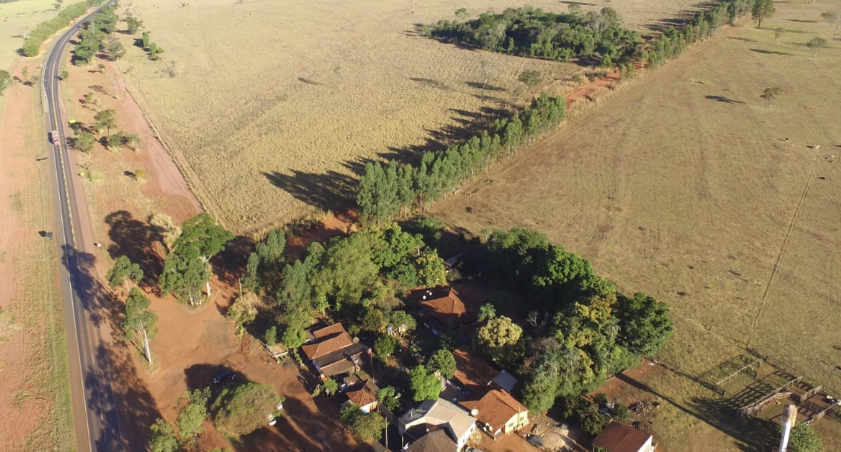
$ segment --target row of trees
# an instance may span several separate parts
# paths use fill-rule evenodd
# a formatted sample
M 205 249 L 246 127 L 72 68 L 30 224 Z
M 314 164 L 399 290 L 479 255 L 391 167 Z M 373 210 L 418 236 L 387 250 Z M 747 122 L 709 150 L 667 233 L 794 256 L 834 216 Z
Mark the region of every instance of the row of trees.
M 495 120 L 491 133 L 485 131 L 479 136 L 475 136 L 459 146 L 452 146 L 445 150 L 424 153 L 419 166 L 400 165 L 393 161 L 386 165 L 376 162 L 367 164 L 365 172 L 360 181 L 357 196 L 360 219 L 364 225 L 380 225 L 387 224 L 403 213 L 409 212 L 417 206 L 423 209 L 426 203 L 436 201 L 454 192 L 460 185 L 476 176 L 503 155 L 512 156 L 525 144 L 530 144 L 540 133 L 555 128 L 565 117 L 565 100 L 563 96 L 549 97 L 544 94 L 534 99 L 531 105 L 509 119 Z
M 633 55 L 636 45 L 641 42 L 640 34 L 622 27 L 620 17 L 613 8 L 606 7 L 599 11 L 591 11 L 581 15 L 580 8 L 572 8 L 568 14 L 557 14 L 530 7 L 506 9 L 502 14 L 484 13 L 474 20 L 441 21 L 429 32 L 432 37 L 458 42 L 488 50 L 532 57 L 565 61 L 577 57 L 586 57 L 598 55 L 605 61 L 612 61 Z M 462 9 L 455 14 L 461 19 L 466 18 L 466 11 Z
M 141 48 L 147 52 L 150 60 L 157 60 L 161 57 L 157 56 L 165 50 L 153 42 L 151 40 L 149 31 L 143 31 L 141 37 L 135 40 L 135 45 Z
M 33 57 L 38 55 L 40 50 L 40 46 L 51 36 L 59 30 L 66 27 L 75 19 L 84 15 L 91 6 L 99 5 L 102 0 L 88 0 L 70 5 L 66 8 L 58 13 L 58 15 L 52 19 L 38 24 L 25 40 L 22 49 L 25 55 L 29 57 Z
M 79 35 L 80 41 L 74 51 L 73 64 L 90 64 L 100 51 L 107 51 L 110 59 L 115 61 L 124 56 L 125 50 L 122 44 L 115 38 L 111 36 L 116 29 L 119 18 L 116 14 L 114 6 L 109 6 L 104 8 L 89 21 Z

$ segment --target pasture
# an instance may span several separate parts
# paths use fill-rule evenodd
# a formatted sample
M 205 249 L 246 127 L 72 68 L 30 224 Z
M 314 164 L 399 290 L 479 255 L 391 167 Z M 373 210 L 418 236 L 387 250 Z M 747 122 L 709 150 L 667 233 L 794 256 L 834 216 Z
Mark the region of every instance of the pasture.
M 615 93 L 612 98 L 570 121 L 558 132 L 431 211 L 452 226 L 478 234 L 485 228 L 529 227 L 548 233 L 550 240 L 591 260 L 597 272 L 615 281 L 622 292 L 643 291 L 670 304 L 676 333 L 657 356 L 663 363 L 695 378 L 749 348 L 774 358 L 788 371 L 797 373 L 837 394 L 841 389 L 841 333 L 836 326 L 839 298 L 841 219 L 841 124 L 838 120 L 838 105 L 841 100 L 841 41 L 833 38 L 832 27 L 820 19 L 821 12 L 841 7 L 837 2 L 819 5 L 776 3 L 777 14 L 759 29 L 745 27 L 730 29 Z M 713 393 L 674 373 L 642 381 L 668 403 L 667 414 L 655 427 L 667 450 L 732 450 L 756 450 L 756 441 L 728 424 L 736 421 L 702 400 L 715 400 Z M 829 42 L 815 59 L 805 43 L 817 35 Z M 770 106 L 760 96 L 766 87 L 782 87 L 783 93 Z M 776 28 L 784 28 L 783 35 L 775 39 Z
M 18 0 L 10 3 L 0 3 L 0 52 L 0 70 L 11 70 L 14 60 L 19 57 L 18 52 L 23 43 L 23 37 L 38 24 L 54 17 L 57 13 L 54 8 L 55 0 Z
M 585 70 L 576 65 L 499 55 L 437 42 L 420 34 L 420 26 L 444 18 L 455 19 L 454 11 L 463 6 L 473 15 L 492 9 L 498 11 L 525 4 L 506 0 L 449 2 L 441 0 L 421 1 L 398 0 L 348 2 L 294 0 L 281 6 L 268 0 L 213 0 L 192 4 L 174 0 L 127 4 L 134 15 L 143 20 L 152 40 L 165 49 L 161 61 L 149 61 L 139 48 L 130 47 L 133 37 L 121 37 L 130 48 L 119 64 L 133 92 L 167 141 L 195 193 L 233 230 L 244 232 L 264 229 L 300 216 L 305 205 L 324 210 L 345 207 L 365 159 L 390 158 L 445 143 L 475 122 L 513 103 L 522 104 L 530 93 L 516 78 L 525 69 L 542 71 L 545 91 L 561 92 L 572 87 L 571 75 Z M 682 13 L 681 6 L 673 2 L 640 0 L 613 5 L 631 27 L 646 30 Z M 557 12 L 567 11 L 567 4 L 540 0 L 528 4 Z M 482 100 L 483 61 L 490 63 L 488 99 Z M 602 8 L 606 3 L 583 8 Z

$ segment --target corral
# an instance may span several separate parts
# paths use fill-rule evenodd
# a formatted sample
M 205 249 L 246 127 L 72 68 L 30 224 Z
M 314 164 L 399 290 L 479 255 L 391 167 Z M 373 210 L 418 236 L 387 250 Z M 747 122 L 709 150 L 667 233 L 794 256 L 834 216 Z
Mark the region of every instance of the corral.
M 232 1 L 216 0 L 194 4 L 167 0 L 153 3 L 135 2 L 126 6 L 144 22 L 154 41 L 166 50 L 161 61 L 151 61 L 124 36 L 129 52 L 119 64 L 140 104 L 145 107 L 177 157 L 193 190 L 232 228 L 242 232 L 262 229 L 300 216 L 303 205 L 335 210 L 351 199 L 356 176 L 366 159 L 389 158 L 446 143 L 476 122 L 513 103 L 522 104 L 529 93 L 517 79 L 522 70 L 541 70 L 548 91 L 562 91 L 576 86 L 570 76 L 586 70 L 574 64 L 520 58 L 444 44 L 421 35 L 421 26 L 454 16 L 455 10 L 463 6 L 472 14 L 524 5 L 507 1 L 385 1 L 339 2 L 327 0 L 285 2 L 282 6 L 267 0 Z M 687 10 L 675 2 L 641 0 L 613 5 L 630 25 L 643 30 L 664 25 Z M 482 62 L 490 62 L 489 98 L 482 102 Z M 567 5 L 542 0 L 528 4 L 554 11 L 566 11 Z

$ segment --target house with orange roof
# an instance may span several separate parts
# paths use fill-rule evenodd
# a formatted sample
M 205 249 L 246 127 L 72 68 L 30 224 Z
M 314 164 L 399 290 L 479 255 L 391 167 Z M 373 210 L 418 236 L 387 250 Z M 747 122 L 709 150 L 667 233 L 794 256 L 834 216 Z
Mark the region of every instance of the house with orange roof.
M 346 390 L 345 393 L 348 399 L 348 403 L 358 406 L 365 414 L 377 409 L 378 402 L 377 395 L 379 389 L 373 380 L 368 380 L 363 383 L 355 386 Z
M 458 291 L 452 287 L 442 287 L 444 288 L 425 289 L 421 297 L 420 305 L 429 316 L 433 318 L 445 328 L 452 326 L 455 328 L 459 328 L 476 320 L 477 314 L 464 303 L 461 298 Z
M 340 323 L 336 323 L 327 327 L 307 332 L 307 342 L 301 347 L 301 351 L 311 362 L 322 378 L 326 378 L 359 370 L 360 360 L 363 354 L 370 354 L 370 349 L 362 343 L 353 340 Z
M 528 410 L 504 390 L 493 389 L 478 400 L 460 402 L 462 406 L 468 410 L 477 420 L 479 428 L 495 438 L 500 434 L 506 434 L 515 431 L 528 424 Z
M 616 422 L 611 422 L 594 440 L 592 444 L 594 451 L 605 452 L 655 452 L 656 445 L 654 444 L 652 435 L 629 426 Z

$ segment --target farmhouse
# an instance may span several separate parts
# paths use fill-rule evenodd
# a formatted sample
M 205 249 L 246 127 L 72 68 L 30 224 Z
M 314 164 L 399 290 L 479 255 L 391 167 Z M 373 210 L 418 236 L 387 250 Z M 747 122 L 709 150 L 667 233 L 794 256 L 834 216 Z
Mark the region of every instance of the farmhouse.
M 353 340 L 340 323 L 337 323 L 328 327 L 308 332 L 307 341 L 300 349 L 311 362 L 322 378 L 326 378 L 354 371 L 359 369 L 361 355 L 370 353 L 370 349 L 363 344 Z
M 368 380 L 348 388 L 345 393 L 348 399 L 347 403 L 358 406 L 364 413 L 368 413 L 376 409 L 378 404 L 377 395 L 379 389 L 373 380 Z
M 654 452 L 655 448 L 652 435 L 633 428 L 629 426 L 615 422 L 611 422 L 595 439 L 592 444 L 594 451 L 603 450 L 607 452 Z
M 440 287 L 442 288 L 428 289 L 423 290 L 421 306 L 431 318 L 437 321 L 441 328 L 445 329 L 451 327 L 457 329 L 472 322 L 476 319 L 476 313 L 465 305 L 456 289 L 452 287 Z
M 417 408 L 411 409 L 398 419 L 398 430 L 401 435 L 405 435 L 409 431 L 408 439 L 422 440 L 422 435 L 413 433 L 418 431 L 415 427 L 420 426 L 422 431 L 426 432 L 441 429 L 445 430 L 452 443 L 452 448 L 443 450 L 460 450 L 465 444 L 476 427 L 475 420 L 466 410 L 451 402 L 440 398 L 436 400 L 428 400 L 421 403 Z M 438 441 L 438 440 L 428 439 L 424 441 Z
M 454 377 L 447 382 L 455 386 L 464 393 L 480 396 L 495 386 L 510 392 L 517 382 L 516 378 L 504 370 L 500 372 L 495 369 L 468 346 L 462 345 L 452 352 L 456 362 L 456 369 Z
M 461 402 L 462 406 L 469 410 L 477 420 L 481 429 L 495 438 L 498 434 L 507 434 L 528 424 L 528 410 L 505 391 L 493 389 L 478 400 Z

